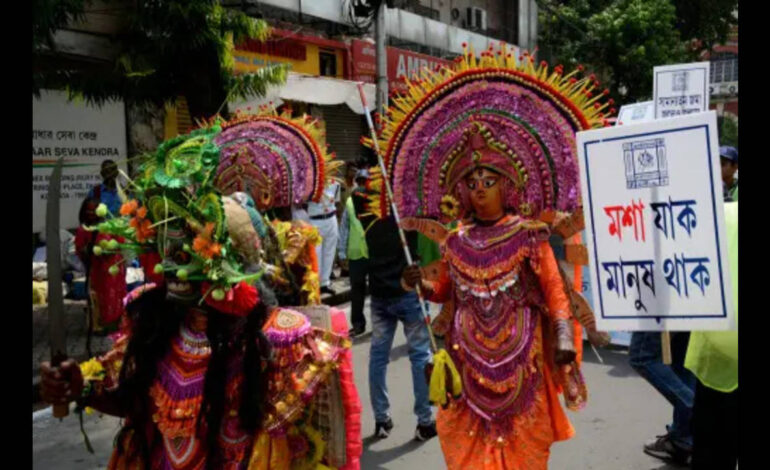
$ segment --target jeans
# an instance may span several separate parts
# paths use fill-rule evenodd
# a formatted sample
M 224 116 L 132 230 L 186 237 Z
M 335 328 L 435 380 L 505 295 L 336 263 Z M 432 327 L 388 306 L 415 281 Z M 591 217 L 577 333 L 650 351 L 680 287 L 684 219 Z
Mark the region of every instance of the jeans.
M 329 287 L 330 283 L 330 278 L 336 254 L 338 234 L 338 224 L 336 216 L 325 219 L 311 219 L 311 224 L 317 228 L 322 239 L 322 242 L 316 246 L 316 254 L 319 266 L 319 277 L 320 287 Z
M 351 324 L 356 329 L 365 329 L 366 324 L 366 320 L 363 312 L 367 287 L 367 277 L 368 261 L 365 257 L 357 260 L 349 260 L 349 270 L 351 289 Z
M 372 297 L 371 302 L 371 316 L 373 333 L 371 344 L 369 367 L 369 381 L 371 400 L 376 422 L 387 422 L 390 417 L 390 407 L 386 382 L 386 373 L 395 332 L 399 321 L 403 322 L 405 335 L 407 340 L 409 357 L 411 364 L 413 387 L 415 397 L 414 410 L 419 425 L 428 425 L 433 421 L 428 389 L 424 371 L 431 358 L 430 345 L 427 329 L 422 318 L 419 301 L 416 293 L 408 293 L 399 297 L 385 299 Z
M 689 340 L 689 332 L 677 332 L 671 333 L 671 345 L 672 365 L 666 365 L 662 363 L 661 332 L 633 332 L 629 348 L 630 365 L 674 406 L 673 421 L 668 430 L 673 441 L 680 446 L 688 450 L 692 448 L 691 420 L 693 407 L 696 379 L 690 371 L 684 368 L 684 361 Z

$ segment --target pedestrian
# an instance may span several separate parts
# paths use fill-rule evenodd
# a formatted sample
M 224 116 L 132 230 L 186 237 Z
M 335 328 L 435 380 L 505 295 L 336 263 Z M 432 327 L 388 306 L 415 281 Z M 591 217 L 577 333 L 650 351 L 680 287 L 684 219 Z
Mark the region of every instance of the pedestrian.
M 738 461 L 739 429 L 738 340 L 737 322 L 738 310 L 738 203 L 728 203 L 724 205 L 727 247 L 736 319 L 736 329 L 731 331 L 692 331 L 684 366 L 695 374 L 696 382 L 692 422 L 693 445 L 692 466 L 694 470 L 706 469 L 727 470 L 735 470 Z
M 720 146 L 720 157 L 723 186 L 723 194 L 725 202 L 738 202 L 738 180 L 737 176 L 738 168 L 738 150 L 731 146 Z
M 629 364 L 662 395 L 673 405 L 673 419 L 671 425 L 666 426 L 667 432 L 644 444 L 643 449 L 646 454 L 665 460 L 684 465 L 689 461 L 692 451 L 692 440 L 691 423 L 695 385 L 695 377 L 683 366 L 690 334 L 689 332 L 674 332 L 670 333 L 672 362 L 670 366 L 663 363 L 662 352 L 662 336 L 660 332 L 651 332 L 637 331 L 632 334 L 629 350 Z
M 311 224 L 317 228 L 323 241 L 315 248 L 319 264 L 320 282 L 320 292 L 332 295 L 337 293 L 330 288 L 330 280 L 337 247 L 338 235 L 338 226 L 336 204 L 340 199 L 341 188 L 339 183 L 334 181 L 325 186 L 320 202 L 311 201 L 306 205 Z
M 342 230 L 342 226 L 348 200 L 357 186 L 356 181 L 356 176 L 359 170 L 357 164 L 354 162 L 347 162 L 346 167 L 345 176 L 342 188 L 341 198 L 337 205 L 337 214 L 339 223 L 340 231 Z M 350 273 L 349 272 L 348 260 L 340 257 L 338 249 L 338 254 L 336 262 L 337 265 L 340 269 L 341 277 L 348 277 Z
M 346 202 L 346 209 L 343 213 L 340 223 L 340 235 L 338 243 L 338 260 L 347 262 L 350 276 L 351 294 L 351 321 L 352 327 L 350 331 L 351 337 L 363 334 L 366 328 L 366 321 L 363 310 L 367 291 L 368 247 L 366 241 L 364 226 L 361 219 L 369 220 L 370 224 L 373 217 L 364 216 L 367 195 L 365 186 L 370 174 L 365 168 L 357 172 L 355 180 L 356 187 Z
M 80 224 L 76 232 L 75 241 L 76 253 L 86 268 L 86 286 L 90 310 L 89 323 L 89 335 L 93 332 L 111 332 L 117 329 L 124 310 L 122 301 L 127 293 L 126 272 L 125 264 L 117 248 L 118 244 L 125 241 L 122 237 L 104 233 L 91 229 L 104 219 L 97 214 L 99 206 L 106 205 L 94 196 L 88 196 L 82 203 L 79 214 Z M 114 214 L 119 216 L 119 209 Z
M 346 165 L 345 176 L 341 192 L 341 198 L 337 205 L 338 217 L 342 220 L 342 214 L 345 212 L 347 200 L 358 186 L 356 182 L 359 173 L 359 169 L 354 162 L 348 162 Z
M 393 341 L 398 324 L 402 323 L 408 346 L 408 351 L 411 367 L 413 390 L 415 398 L 413 411 L 417 418 L 415 440 L 424 441 L 436 436 L 436 428 L 430 403 L 428 385 L 425 375 L 425 369 L 431 358 L 429 337 L 416 293 L 405 290 L 401 281 L 401 274 L 407 264 L 394 217 L 389 217 L 374 222 L 366 232 L 366 242 L 369 254 L 368 263 L 369 284 L 371 295 L 371 310 L 372 334 L 369 365 L 369 382 L 371 402 L 375 417 L 375 437 L 387 438 L 394 426 L 391 415 L 386 376 Z M 409 236 L 409 245 L 412 253 L 416 253 L 416 238 L 412 232 Z
M 113 216 L 117 216 L 121 205 L 121 200 L 117 188 L 118 165 L 112 160 L 107 159 L 102 162 L 100 174 L 103 179 L 102 183 L 91 188 L 88 194 L 87 198 L 94 198 L 100 202 L 105 204 L 107 208 Z

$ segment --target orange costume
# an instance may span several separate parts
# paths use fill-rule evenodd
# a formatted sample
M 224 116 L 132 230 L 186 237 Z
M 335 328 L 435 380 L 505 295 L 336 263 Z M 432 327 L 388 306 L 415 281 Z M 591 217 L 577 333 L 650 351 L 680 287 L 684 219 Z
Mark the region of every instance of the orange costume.
M 424 282 L 431 301 L 445 304 L 445 309 L 436 320 L 436 329 L 445 334 L 446 343 L 462 378 L 464 396 L 438 412 L 437 428 L 448 469 L 538 469 L 547 467 L 550 445 L 555 441 L 569 439 L 575 433 L 558 401 L 558 393 L 563 387 L 568 407 L 575 409 L 585 403 L 586 390 L 574 363 L 569 373 L 553 363 L 553 336 L 549 333 L 556 321 L 570 319 L 570 304 L 551 248 L 547 241 L 547 230 L 544 224 L 524 221 L 515 216 L 507 216 L 491 226 L 464 225 L 450 234 L 442 244 L 444 259 L 439 279 Z M 504 251 L 507 255 L 497 262 L 491 260 Z
M 504 49 L 485 51 L 478 56 L 468 49 L 452 68 L 421 72 L 420 78 L 407 82 L 408 92 L 395 98 L 383 121 L 378 147 L 385 149 L 382 170 L 373 172 L 372 188 L 383 187 L 383 177 L 391 184 L 392 196 L 383 190 L 371 210 L 397 210 L 405 230 L 417 230 L 440 245 L 443 259 L 422 269 L 422 289 L 432 301 L 445 304 L 433 328 L 445 336 L 447 351 L 437 350 L 429 387 L 432 401 L 446 405 L 447 390 L 456 396 L 438 414 L 437 429 L 448 469 L 546 469 L 551 443 L 575 435 L 557 396 L 561 393 L 569 409 L 584 407 L 588 395 L 579 368 L 582 333 L 575 317 L 582 318 L 569 283 L 564 280 L 548 242 L 551 231 L 570 237 L 581 229 L 561 230 L 555 220 L 570 221 L 581 210 L 576 132 L 607 125 L 603 95 L 594 76 L 580 78 L 580 70 L 565 74 L 562 65 L 552 69 L 525 53 L 518 58 Z M 447 227 L 456 221 L 460 226 L 450 232 Z

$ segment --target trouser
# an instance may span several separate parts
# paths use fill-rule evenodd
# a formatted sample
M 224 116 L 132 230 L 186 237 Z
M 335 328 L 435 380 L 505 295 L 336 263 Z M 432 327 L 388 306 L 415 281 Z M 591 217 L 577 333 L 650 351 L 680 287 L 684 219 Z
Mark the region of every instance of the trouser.
M 693 448 L 692 465 L 693 469 L 735 470 L 738 460 L 738 439 L 739 431 L 738 422 L 739 404 L 738 389 L 729 393 L 720 392 L 706 386 L 698 380 L 696 386 L 692 423 L 693 437 L 694 444 Z
M 629 351 L 630 365 L 673 405 L 673 422 L 668 430 L 674 442 L 688 451 L 692 446 L 692 434 L 690 425 L 692 413 L 695 388 L 695 377 L 690 371 L 684 368 L 684 361 L 689 340 L 689 332 L 679 332 L 671 333 L 671 345 L 672 365 L 666 365 L 662 363 L 661 332 L 634 332 L 632 336 Z
M 369 366 L 369 381 L 371 402 L 374 412 L 376 422 L 386 422 L 390 417 L 390 407 L 386 382 L 386 373 L 395 332 L 399 321 L 403 323 L 411 366 L 413 389 L 415 397 L 414 412 L 420 425 L 429 425 L 432 421 L 432 413 L 424 370 L 431 358 L 430 346 L 428 333 L 422 317 L 418 298 L 415 293 L 409 293 L 399 297 L 386 299 L 372 297 L 371 304 L 372 335 Z
M 367 289 L 367 281 L 368 259 L 363 258 L 355 260 L 348 260 L 351 289 L 351 323 L 353 328 L 362 330 L 365 329 L 366 321 L 364 314 L 364 306 Z
M 322 239 L 322 243 L 316 246 L 316 252 L 319 265 L 320 287 L 328 287 L 330 282 L 330 277 L 335 257 L 338 238 L 338 225 L 336 217 L 330 217 L 325 219 L 311 220 L 312 225 L 317 228 Z

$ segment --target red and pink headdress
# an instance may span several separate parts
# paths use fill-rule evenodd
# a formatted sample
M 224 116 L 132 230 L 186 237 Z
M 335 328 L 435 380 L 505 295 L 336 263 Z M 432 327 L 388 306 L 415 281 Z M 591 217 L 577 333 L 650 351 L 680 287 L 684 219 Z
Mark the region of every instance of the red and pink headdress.
M 579 204 L 579 177 L 575 133 L 608 124 L 603 110 L 612 104 L 598 102 L 605 93 L 594 94 L 598 84 L 593 76 L 577 79 L 578 70 L 565 76 L 561 66 L 550 71 L 544 62 L 535 68 L 534 58 L 526 54 L 517 60 L 502 49 L 499 53 L 483 52 L 480 61 L 471 52 L 460 58 L 454 70 L 424 71 L 420 80 L 409 82 L 409 92 L 393 99 L 380 137 L 397 207 L 402 217 L 426 217 L 446 221 L 464 212 L 451 205 L 468 205 L 463 193 L 462 177 L 475 167 L 485 167 L 504 175 L 505 204 L 507 208 L 534 219 L 550 211 L 573 212 Z

